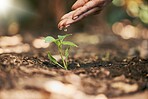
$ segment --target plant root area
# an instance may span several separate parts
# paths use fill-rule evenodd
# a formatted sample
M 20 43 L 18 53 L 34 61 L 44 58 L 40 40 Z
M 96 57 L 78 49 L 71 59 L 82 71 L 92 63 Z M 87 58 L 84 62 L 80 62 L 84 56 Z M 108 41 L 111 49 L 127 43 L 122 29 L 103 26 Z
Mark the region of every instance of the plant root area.
M 0 99 L 148 99 L 148 60 L 141 59 L 137 57 L 129 58 L 122 59 L 122 60 L 118 59 L 114 59 L 107 61 L 94 57 L 82 59 L 71 59 L 69 66 L 69 70 L 65 70 L 52 64 L 48 59 L 48 58 L 42 55 L 38 56 L 34 56 L 26 54 L 0 54 Z

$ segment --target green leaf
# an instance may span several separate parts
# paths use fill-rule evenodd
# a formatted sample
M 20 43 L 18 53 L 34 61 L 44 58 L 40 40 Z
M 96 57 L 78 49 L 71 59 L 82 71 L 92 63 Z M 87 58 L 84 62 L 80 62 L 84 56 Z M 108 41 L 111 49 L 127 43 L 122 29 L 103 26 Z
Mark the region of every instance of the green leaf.
M 70 47 L 68 47 L 65 51 L 65 56 L 67 60 L 69 56 L 69 53 Z
M 73 35 L 71 34 L 67 34 L 62 36 L 60 35 L 58 35 L 58 39 L 62 41 L 67 37 Z
M 51 52 L 48 52 L 48 58 L 55 64 L 57 64 L 58 63 L 54 57 L 49 53 Z
M 48 43 L 56 41 L 56 39 L 51 36 L 46 36 L 48 37 L 44 38 L 45 42 Z
M 74 47 L 79 47 L 77 45 L 72 42 L 68 41 L 63 41 L 62 44 L 65 45 L 66 45 Z
M 61 68 L 65 68 L 60 64 L 59 64 L 55 58 L 49 53 L 51 52 L 48 52 L 48 57 L 50 60 L 51 61 L 55 64 L 61 67 Z

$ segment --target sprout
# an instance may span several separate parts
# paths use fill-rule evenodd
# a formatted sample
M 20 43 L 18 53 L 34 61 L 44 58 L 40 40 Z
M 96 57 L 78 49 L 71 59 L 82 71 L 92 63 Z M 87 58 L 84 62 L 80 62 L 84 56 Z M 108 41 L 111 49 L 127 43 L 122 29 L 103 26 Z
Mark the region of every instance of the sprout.
M 66 69 L 66 71 L 68 67 L 68 63 L 69 51 L 71 47 L 77 47 L 77 45 L 72 42 L 68 41 L 64 41 L 65 38 L 71 35 L 72 34 L 68 34 L 66 35 L 62 35 L 64 36 L 58 35 L 58 37 L 56 40 L 54 37 L 50 36 L 48 36 L 44 39 L 46 43 L 51 43 L 52 41 L 55 45 L 56 43 L 56 45 L 58 48 L 59 53 L 63 64 L 62 66 L 59 62 L 58 64 L 57 60 L 50 54 L 52 53 L 48 52 L 48 57 L 50 60 L 51 61 L 55 64 L 61 67 L 62 68 Z M 66 46 L 66 49 L 63 49 L 63 46 Z

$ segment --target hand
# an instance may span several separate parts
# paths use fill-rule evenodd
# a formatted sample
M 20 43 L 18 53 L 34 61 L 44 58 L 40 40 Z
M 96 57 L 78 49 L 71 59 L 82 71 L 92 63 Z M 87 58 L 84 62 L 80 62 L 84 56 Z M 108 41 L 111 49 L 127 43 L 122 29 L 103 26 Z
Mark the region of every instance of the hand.
M 58 26 L 60 30 L 69 26 L 70 26 L 70 24 L 74 23 L 82 19 L 87 16 L 94 14 L 96 14 L 100 13 L 100 12 L 106 4 L 107 4 L 111 1 L 113 0 L 77 0 L 76 3 L 72 6 L 72 10 L 74 10 L 66 14 L 62 17 L 60 22 L 59 22 Z

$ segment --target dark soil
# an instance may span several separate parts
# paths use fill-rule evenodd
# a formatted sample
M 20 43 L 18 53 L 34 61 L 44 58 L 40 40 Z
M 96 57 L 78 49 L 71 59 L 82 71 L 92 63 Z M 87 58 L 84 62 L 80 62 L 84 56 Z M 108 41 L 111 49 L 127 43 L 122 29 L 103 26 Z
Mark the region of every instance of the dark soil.
M 135 96 L 138 98 L 124 98 L 127 99 L 139 99 L 140 97 L 144 97 L 140 99 L 148 99 L 148 94 L 147 96 L 148 90 L 148 60 L 141 59 L 137 57 L 134 57 L 130 59 L 126 58 L 126 59 L 113 58 L 113 59 L 107 61 L 100 59 L 94 59 L 94 57 L 83 60 L 81 59 L 70 59 L 69 70 L 64 70 L 50 63 L 46 56 L 33 56 L 26 54 L 1 54 L 0 57 L 0 99 L 102 99 L 113 98 L 117 97 L 117 99 L 123 99 L 121 97 L 138 95 L 139 93 L 143 93 L 142 96 Z

